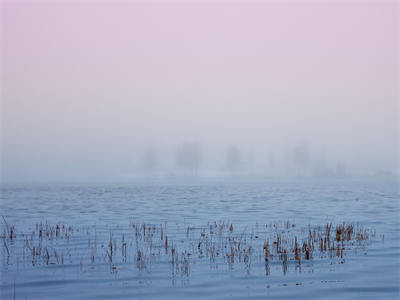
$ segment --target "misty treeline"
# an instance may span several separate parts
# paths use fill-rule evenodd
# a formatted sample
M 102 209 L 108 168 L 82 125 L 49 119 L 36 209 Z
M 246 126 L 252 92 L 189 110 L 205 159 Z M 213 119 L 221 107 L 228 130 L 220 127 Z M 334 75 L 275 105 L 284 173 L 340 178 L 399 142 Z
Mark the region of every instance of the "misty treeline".
M 132 173 L 136 175 L 151 176 L 167 176 L 171 177 L 188 176 L 194 177 L 199 176 L 244 176 L 251 175 L 274 176 L 313 177 L 334 177 L 341 178 L 348 177 L 349 174 L 344 163 L 339 161 L 327 163 L 324 150 L 318 153 L 312 151 L 308 143 L 302 142 L 278 152 L 270 151 L 257 151 L 231 144 L 218 151 L 212 151 L 200 143 L 187 142 L 179 145 L 171 151 L 167 153 L 160 148 L 154 145 L 145 147 L 133 160 L 132 167 Z

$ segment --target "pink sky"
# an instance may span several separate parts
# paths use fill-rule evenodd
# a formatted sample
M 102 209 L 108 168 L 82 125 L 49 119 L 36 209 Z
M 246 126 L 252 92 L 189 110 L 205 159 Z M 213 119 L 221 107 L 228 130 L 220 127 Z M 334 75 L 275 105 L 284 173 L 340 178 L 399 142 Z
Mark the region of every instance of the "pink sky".
M 17 161 L 51 158 L 61 166 L 66 157 L 76 165 L 88 156 L 96 156 L 97 148 L 108 149 L 109 157 L 126 157 L 138 144 L 146 142 L 177 143 L 190 139 L 211 144 L 234 143 L 257 146 L 269 143 L 260 142 L 261 135 L 277 148 L 306 139 L 318 149 L 331 149 L 337 159 L 350 161 L 357 157 L 355 165 L 359 167 L 374 159 L 376 168 L 392 169 L 396 158 L 398 114 L 397 110 L 398 74 L 398 6 L 396 2 L 382 1 L 369 2 L 331 1 L 322 3 L 301 1 L 269 2 L 223 2 L 191 3 L 70 1 L 57 3 L 32 1 L 26 2 L 5 1 L 3 5 L 3 148 L 5 157 L 9 158 L 10 170 L 18 167 Z M 109 143 L 128 150 L 118 152 Z M 79 154 L 83 147 L 87 153 Z M 103 151 L 97 158 L 105 157 Z

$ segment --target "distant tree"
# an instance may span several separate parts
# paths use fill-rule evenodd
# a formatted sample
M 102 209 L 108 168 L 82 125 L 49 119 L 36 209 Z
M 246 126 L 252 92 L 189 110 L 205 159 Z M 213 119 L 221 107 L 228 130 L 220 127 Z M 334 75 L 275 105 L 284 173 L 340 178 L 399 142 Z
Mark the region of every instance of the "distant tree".
M 335 173 L 336 177 L 343 178 L 348 177 L 346 166 L 343 163 L 339 162 L 338 162 L 336 166 L 336 168 Z
M 145 151 L 142 158 L 141 164 L 144 171 L 151 172 L 155 170 L 158 164 L 157 153 L 154 147 L 148 147 Z
M 267 151 L 267 159 L 265 167 L 268 168 L 264 171 L 266 171 L 266 174 L 271 175 L 276 175 L 276 157 L 274 152 L 273 151 L 269 151 L 268 153 Z
M 226 167 L 229 172 L 234 173 L 232 172 L 237 172 L 241 167 L 242 166 L 241 155 L 240 151 L 237 147 L 233 146 L 229 146 L 227 149 L 226 154 Z
M 179 147 L 176 153 L 176 165 L 180 168 L 184 170 L 184 171 L 193 175 L 197 174 L 198 169 L 202 160 L 202 153 L 200 145 L 199 145 L 195 143 L 185 143 Z
M 293 150 L 293 160 L 294 164 L 297 169 L 298 173 L 298 175 L 305 175 L 308 166 L 310 161 L 310 156 L 309 149 L 307 143 L 303 142 L 304 143 L 299 143 Z
M 271 151 L 269 152 L 268 153 L 268 162 L 269 168 L 273 169 L 275 167 L 276 161 L 275 153 Z

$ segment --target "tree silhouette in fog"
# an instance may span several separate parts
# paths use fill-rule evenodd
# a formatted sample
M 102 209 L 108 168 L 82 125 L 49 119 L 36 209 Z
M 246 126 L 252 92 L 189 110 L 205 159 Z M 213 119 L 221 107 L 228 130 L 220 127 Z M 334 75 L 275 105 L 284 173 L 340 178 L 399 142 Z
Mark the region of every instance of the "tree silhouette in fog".
M 310 156 L 308 144 L 304 142 L 302 142 L 295 146 L 293 150 L 293 162 L 297 170 L 299 176 L 304 176 L 306 173 L 310 160 Z
M 229 172 L 234 173 L 240 170 L 241 166 L 242 166 L 241 155 L 240 151 L 237 147 L 233 146 L 229 146 L 227 149 L 226 154 L 226 167 Z
M 155 148 L 150 146 L 144 152 L 142 157 L 141 164 L 143 171 L 148 172 L 154 172 L 157 167 L 158 163 L 157 152 Z
M 200 145 L 193 143 L 185 143 L 178 148 L 176 154 L 176 165 L 183 170 L 187 174 L 196 175 L 199 167 L 202 160 L 202 151 Z

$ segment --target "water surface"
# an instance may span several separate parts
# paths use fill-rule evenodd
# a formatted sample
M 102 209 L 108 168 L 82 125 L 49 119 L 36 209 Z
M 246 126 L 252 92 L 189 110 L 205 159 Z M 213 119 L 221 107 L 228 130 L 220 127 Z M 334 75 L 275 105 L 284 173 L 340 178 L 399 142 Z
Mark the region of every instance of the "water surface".
M 396 182 L 372 180 L 281 180 L 228 180 L 224 181 L 211 180 L 191 182 L 145 182 L 125 184 L 49 185 L 2 186 L 1 211 L 9 225 L 15 225 L 16 238 L 10 247 L 10 256 L 2 244 L 1 296 L 5 299 L 44 299 L 251 299 L 311 299 L 397 299 L 399 295 L 400 242 L 399 235 L 399 190 Z M 121 244 L 123 234 L 130 248 L 135 250 L 134 227 L 144 223 L 164 228 L 169 237 L 170 245 L 182 251 L 200 240 L 202 230 L 208 230 L 213 223 L 234 224 L 233 234 L 245 233 L 255 250 L 250 263 L 228 263 L 224 257 L 213 262 L 208 259 L 189 257 L 188 272 L 182 271 L 182 265 L 177 269 L 171 265 L 170 256 L 163 255 L 161 242 L 154 246 L 161 253 L 145 266 L 138 266 L 136 253 L 128 253 L 124 261 L 119 253 L 111 263 L 104 255 L 110 234 Z M 279 259 L 270 263 L 268 273 L 262 255 L 264 240 L 270 238 L 267 228 L 274 224 L 284 225 L 287 220 L 296 226 L 292 229 L 299 234 L 309 226 L 323 226 L 328 223 L 340 224 L 350 222 L 372 230 L 377 233 L 363 244 L 346 251 L 345 259 L 324 257 L 302 262 L 300 267 L 290 260 L 285 272 Z M 61 224 L 74 226 L 74 237 L 53 242 L 52 247 L 72 253 L 70 259 L 66 253 L 64 263 L 33 263 L 25 258 L 21 233 L 28 234 L 34 230 L 37 223 L 52 225 Z M 91 262 L 89 238 L 93 244 L 95 235 L 97 248 L 95 261 Z

